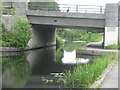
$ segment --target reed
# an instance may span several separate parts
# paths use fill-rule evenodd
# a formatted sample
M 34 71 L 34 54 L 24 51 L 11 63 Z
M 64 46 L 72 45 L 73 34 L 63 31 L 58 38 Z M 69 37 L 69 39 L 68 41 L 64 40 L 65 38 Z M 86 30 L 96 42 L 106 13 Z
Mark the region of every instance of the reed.
M 101 55 L 103 56 L 99 57 L 95 60 L 94 60 L 88 64 L 84 65 L 79 65 L 73 68 L 74 69 L 70 71 L 70 70 L 65 72 L 65 75 L 61 78 L 60 79 L 61 83 L 62 82 L 63 87 L 72 88 L 89 88 L 90 86 L 91 85 L 99 78 L 102 73 L 106 68 L 112 60 L 117 60 L 117 55 L 113 54 L 104 54 L 106 55 Z

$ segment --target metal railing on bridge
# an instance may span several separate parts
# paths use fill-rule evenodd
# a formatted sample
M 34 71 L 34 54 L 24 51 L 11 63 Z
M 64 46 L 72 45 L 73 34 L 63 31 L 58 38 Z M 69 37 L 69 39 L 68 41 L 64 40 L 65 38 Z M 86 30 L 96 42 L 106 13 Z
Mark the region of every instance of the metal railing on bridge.
M 39 4 L 30 4 L 29 2 L 28 7 L 28 9 L 31 10 L 36 10 L 51 11 L 55 11 L 64 12 L 68 12 L 83 13 L 91 13 L 104 14 L 105 10 L 105 6 L 91 5 L 81 5 L 67 4 L 61 4 L 53 5 L 55 4 L 51 5 L 47 4 L 48 5 L 43 4 L 45 5 Z

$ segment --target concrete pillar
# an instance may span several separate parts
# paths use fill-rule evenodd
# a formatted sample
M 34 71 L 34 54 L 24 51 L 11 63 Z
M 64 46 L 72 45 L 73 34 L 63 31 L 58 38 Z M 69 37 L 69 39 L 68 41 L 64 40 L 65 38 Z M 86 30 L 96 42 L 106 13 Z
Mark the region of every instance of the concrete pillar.
M 26 18 L 26 11 L 28 7 L 28 0 L 24 1 L 24 0 L 23 1 L 19 2 L 21 1 L 17 2 L 15 2 L 15 15 L 18 16 L 22 16 Z
M 55 28 L 53 26 L 41 25 L 34 25 L 36 24 L 32 25 L 32 30 L 33 28 L 32 33 L 32 38 L 29 40 L 28 45 L 32 48 L 36 48 L 43 47 L 47 46 L 56 45 L 56 37 Z
M 105 42 L 104 40 L 104 46 L 113 45 L 113 44 L 116 45 L 118 44 L 118 4 L 106 4 L 106 8 L 105 19 L 105 40 L 104 38 Z
M 119 41 L 118 39 L 118 45 L 120 45 L 120 13 L 118 13 L 118 37 Z M 119 1 L 118 12 L 120 12 L 120 3 Z

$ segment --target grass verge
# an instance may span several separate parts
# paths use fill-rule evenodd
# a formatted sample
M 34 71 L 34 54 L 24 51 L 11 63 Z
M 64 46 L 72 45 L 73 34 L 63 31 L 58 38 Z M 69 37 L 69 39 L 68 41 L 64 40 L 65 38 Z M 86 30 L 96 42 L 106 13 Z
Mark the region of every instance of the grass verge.
M 105 49 L 111 49 L 118 50 L 118 47 L 120 50 L 119 46 L 120 48 L 120 46 L 116 45 L 108 45 L 110 46 L 105 46 Z
M 117 55 L 115 54 L 106 54 L 104 55 L 103 55 L 95 60 L 88 64 L 74 67 L 73 70 L 69 71 L 71 70 L 65 72 L 65 74 L 61 79 L 60 77 L 60 82 L 61 82 L 63 87 L 68 88 L 89 88 L 98 78 L 99 80 L 99 78 L 102 73 L 113 59 L 114 61 L 117 60 Z

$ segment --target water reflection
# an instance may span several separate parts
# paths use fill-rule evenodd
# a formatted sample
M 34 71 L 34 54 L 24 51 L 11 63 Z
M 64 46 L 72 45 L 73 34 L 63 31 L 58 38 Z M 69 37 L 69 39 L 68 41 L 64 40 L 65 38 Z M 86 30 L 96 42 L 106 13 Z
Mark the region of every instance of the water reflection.
M 2 57 L 0 57 L 0 90 L 2 90 Z
M 61 54 L 57 55 L 58 57 L 56 60 L 56 47 L 47 47 L 49 48 L 38 49 L 40 50 L 35 50 L 28 52 L 27 60 L 28 60 L 32 67 L 32 73 L 31 77 L 27 83 L 26 82 L 26 87 L 30 87 L 35 88 L 33 87 L 42 88 L 53 88 L 57 87 L 58 89 L 59 85 L 58 80 L 59 76 L 58 78 L 59 74 L 60 74 L 66 70 L 68 70 L 74 65 L 65 65 L 59 60 L 57 59 L 61 59 L 63 55 L 62 51 L 63 50 L 58 50 L 59 54 L 60 52 L 61 51 Z
M 85 45 L 86 43 L 87 42 L 75 41 L 68 41 L 66 42 L 65 43 L 65 44 L 63 48 L 65 51 L 70 52 L 74 51 L 75 50 L 79 49 Z
M 8 88 L 13 87 L 11 88 L 16 87 L 23 87 L 25 83 L 26 83 L 29 78 L 31 74 L 30 68 L 31 68 L 28 62 L 29 61 L 24 60 L 26 59 L 26 56 L 24 55 L 18 55 L 20 56 L 5 57 L 2 58 L 2 87 L 4 88 Z
M 76 50 L 75 50 L 71 52 L 64 51 L 64 57 L 62 59 L 62 63 L 65 64 L 85 64 L 89 62 L 90 62 L 91 59 L 94 59 L 94 56 L 83 55 L 77 54 L 76 55 Z
M 83 42 L 81 45 L 81 42 L 67 42 L 64 47 L 65 48 L 57 49 L 56 51 L 56 47 L 50 47 L 34 50 L 29 51 L 24 54 L 15 56 L 8 57 L 4 57 L 3 60 L 3 69 L 2 73 L 3 77 L 2 79 L 3 86 L 4 88 L 11 87 L 16 87 L 33 88 L 56 88 L 60 87 L 60 83 L 58 81 L 59 77 L 63 77 L 61 76 L 65 74 L 63 73 L 65 70 L 69 70 L 71 69 L 76 65 L 84 64 L 89 62 L 92 58 L 87 57 L 82 55 L 77 55 L 76 53 L 76 49 L 77 49 L 83 45 Z

